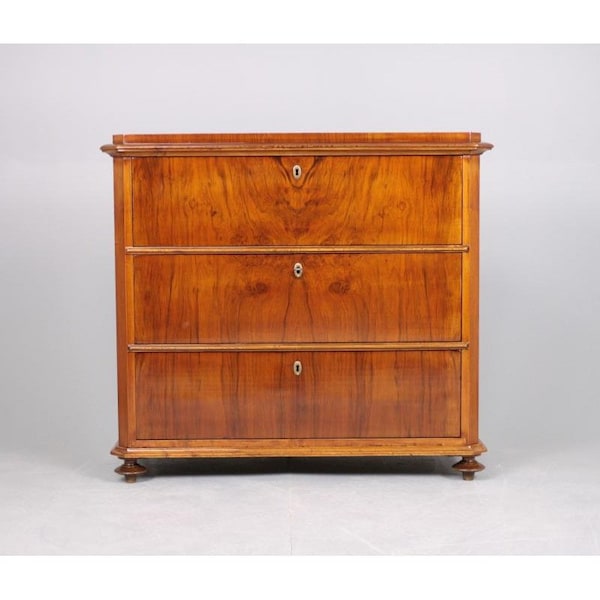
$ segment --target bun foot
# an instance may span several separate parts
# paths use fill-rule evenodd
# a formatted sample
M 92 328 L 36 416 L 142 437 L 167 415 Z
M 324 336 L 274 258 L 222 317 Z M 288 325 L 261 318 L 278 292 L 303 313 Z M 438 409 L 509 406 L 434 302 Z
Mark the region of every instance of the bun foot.
M 474 479 L 475 473 L 483 470 L 485 466 L 477 461 L 475 457 L 463 457 L 461 461 L 453 465 L 453 469 L 462 472 L 463 480 L 467 481 L 471 481 Z
M 135 459 L 124 459 L 124 464 L 116 468 L 115 471 L 117 473 L 124 476 L 126 483 L 135 483 L 138 475 L 142 475 L 147 472 L 145 467 L 137 463 Z

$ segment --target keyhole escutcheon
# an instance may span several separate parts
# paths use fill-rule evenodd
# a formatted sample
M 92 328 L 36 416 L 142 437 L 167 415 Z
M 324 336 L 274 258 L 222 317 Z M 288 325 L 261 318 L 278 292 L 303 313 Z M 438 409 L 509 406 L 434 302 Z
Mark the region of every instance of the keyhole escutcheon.
M 294 178 L 299 180 L 302 174 L 302 170 L 300 166 L 298 165 L 294 165 L 292 169 L 292 173 Z
M 293 365 L 293 371 L 296 376 L 299 376 L 302 372 L 302 365 L 301 361 L 297 360 L 296 360 Z
M 303 274 L 303 265 L 300 263 L 296 263 L 293 268 L 293 272 L 295 277 L 297 278 L 301 278 Z

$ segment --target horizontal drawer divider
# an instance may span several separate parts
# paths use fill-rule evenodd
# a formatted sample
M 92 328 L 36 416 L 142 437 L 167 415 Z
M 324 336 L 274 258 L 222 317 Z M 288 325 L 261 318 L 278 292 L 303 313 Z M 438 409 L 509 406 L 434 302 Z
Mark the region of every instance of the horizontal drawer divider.
M 270 255 L 293 254 L 327 254 L 336 253 L 371 254 L 394 253 L 464 253 L 469 251 L 469 246 L 465 245 L 354 245 L 350 246 L 203 246 L 199 247 L 155 246 L 130 246 L 125 248 L 126 254 L 139 255 L 220 254 L 265 254 Z
M 133 352 L 278 352 L 329 351 L 397 351 L 444 350 L 466 350 L 469 346 L 468 342 L 373 342 L 369 343 L 339 342 L 324 342 L 320 343 L 253 343 L 203 344 L 168 343 L 152 344 L 129 344 L 128 349 Z

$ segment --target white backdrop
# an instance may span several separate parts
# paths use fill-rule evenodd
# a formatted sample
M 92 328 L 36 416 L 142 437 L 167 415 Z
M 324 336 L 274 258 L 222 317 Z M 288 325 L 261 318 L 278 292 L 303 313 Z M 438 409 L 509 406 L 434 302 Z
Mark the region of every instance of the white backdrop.
M 573 447 L 597 436 L 600 407 L 598 368 L 600 357 L 600 153 L 600 45 L 566 45 L 289 45 L 13 46 L 0 46 L 0 301 L 1 307 L 0 446 L 17 452 L 42 454 L 64 462 L 108 453 L 117 437 L 113 266 L 112 163 L 98 148 L 116 133 L 175 132 L 408 131 L 480 131 L 496 148 L 482 157 L 481 214 L 481 436 L 492 454 L 496 448 L 523 450 Z

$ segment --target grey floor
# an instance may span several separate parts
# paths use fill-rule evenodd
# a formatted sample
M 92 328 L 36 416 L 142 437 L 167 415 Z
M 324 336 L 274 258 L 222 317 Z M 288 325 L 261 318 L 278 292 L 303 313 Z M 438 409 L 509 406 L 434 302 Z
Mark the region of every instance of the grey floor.
M 176 461 L 146 461 L 150 476 L 128 485 L 112 471 L 119 461 L 104 454 L 77 465 L 66 459 L 4 453 L 0 458 L 0 555 L 173 555 L 411 555 L 600 554 L 600 442 L 566 448 L 539 447 L 536 452 L 513 449 L 488 453 L 482 460 L 488 468 L 472 482 L 465 482 L 451 470 L 452 458 L 180 460 Z

